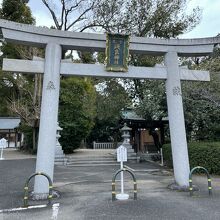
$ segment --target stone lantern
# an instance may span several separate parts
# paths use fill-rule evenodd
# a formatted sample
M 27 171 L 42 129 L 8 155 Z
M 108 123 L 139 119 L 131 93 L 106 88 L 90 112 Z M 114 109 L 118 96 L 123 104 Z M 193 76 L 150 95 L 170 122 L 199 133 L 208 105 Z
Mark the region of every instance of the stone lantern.
M 124 123 L 124 127 L 121 129 L 123 141 L 123 146 L 127 147 L 128 145 L 128 147 L 131 146 L 130 143 L 130 132 L 132 129 L 128 127 L 126 123 Z
M 120 129 L 122 133 L 123 142 L 122 145 L 127 148 L 127 156 L 128 160 L 134 160 L 138 162 L 140 161 L 140 157 L 137 157 L 137 155 L 134 151 L 134 149 L 133 149 L 131 144 L 130 143 L 130 132 L 132 129 L 128 127 L 126 123 L 124 123 L 124 125 L 122 129 Z
M 59 142 L 59 138 L 61 137 L 60 132 L 61 131 L 63 130 L 59 125 L 58 121 L 57 123 L 57 127 L 56 140 L 55 155 L 55 164 L 64 164 L 65 162 L 65 154 L 63 152 L 62 147 Z

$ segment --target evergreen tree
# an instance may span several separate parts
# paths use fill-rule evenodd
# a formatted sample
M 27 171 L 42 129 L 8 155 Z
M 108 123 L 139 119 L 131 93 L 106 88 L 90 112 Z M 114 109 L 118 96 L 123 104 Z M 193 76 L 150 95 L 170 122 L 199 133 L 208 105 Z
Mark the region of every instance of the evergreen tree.
M 192 59 L 189 60 L 184 64 L 188 64 L 189 68 L 194 69 L 202 70 L 206 70 L 210 71 L 211 78 L 210 82 L 183 82 L 182 85 L 185 114 L 188 139 L 193 140 L 220 140 L 220 64 L 220 49 L 216 48 L 211 56 L 207 57 Z
M 87 137 L 91 130 L 94 125 L 94 119 L 96 111 L 95 110 L 95 98 L 96 96 L 94 86 L 88 78 L 83 79 L 78 77 L 70 77 L 68 78 L 63 78 L 61 81 L 61 87 L 59 107 L 59 119 L 60 125 L 63 129 L 60 140 L 62 146 L 65 153 L 72 153 L 74 149 L 80 147 L 80 142 Z
M 32 16 L 30 8 L 26 5 L 29 2 L 26 0 L 27 1 L 21 0 L 3 0 L 1 10 L 0 9 L 1 18 L 4 19 L 21 23 L 29 24 L 33 24 L 35 23 L 35 19 Z
M 88 1 L 93 4 L 92 11 L 90 18 L 82 17 L 91 23 L 84 23 L 85 28 L 82 27 L 83 23 L 81 23 L 80 31 L 82 31 L 91 27 L 97 31 L 104 31 L 116 33 L 124 33 L 139 37 L 174 38 L 193 29 L 200 21 L 201 15 L 201 10 L 197 7 L 187 14 L 187 0 L 113 0 L 111 1 L 105 0 L 94 1 Z M 159 119 L 167 115 L 166 98 L 164 81 L 142 80 L 135 79 L 133 80 L 124 80 L 123 84 L 126 89 L 125 95 L 128 94 L 133 101 L 133 105 L 137 106 L 137 111 L 148 120 Z M 131 57 L 130 65 L 139 66 L 148 66 L 153 67 L 157 63 L 163 62 L 163 57 L 157 57 L 134 54 L 132 54 Z M 105 89 L 109 91 L 109 96 L 106 98 L 104 93 L 98 93 L 97 99 L 98 109 L 105 109 L 105 100 L 108 99 L 108 103 L 111 103 L 111 107 L 118 104 L 113 103 L 115 90 L 111 87 L 116 81 L 113 83 L 109 83 L 111 80 L 102 79 L 94 82 L 101 83 L 110 87 Z M 51 14 L 58 29 L 62 29 L 61 25 L 65 26 L 63 21 L 65 17 L 67 22 L 76 24 L 73 19 L 70 19 L 70 17 L 74 18 L 74 11 L 68 14 L 69 17 L 65 16 L 65 13 L 61 13 L 61 22 L 59 23 L 51 4 L 49 5 L 49 1 L 43 0 L 43 1 L 50 11 Z M 63 12 L 71 8 L 66 5 L 65 1 L 60 1 L 62 7 L 60 7 Z M 104 62 L 104 54 L 98 53 L 98 61 L 102 63 Z M 112 117 L 105 117 L 108 118 L 114 118 L 115 115 L 119 116 L 119 111 L 116 115 L 114 111 L 108 111 L 108 113 L 112 113 Z M 104 117 L 103 120 L 106 125 L 112 126 L 112 120 L 104 121 Z M 101 126 L 100 120 L 96 120 L 97 123 L 96 130 Z M 67 30 L 76 30 L 78 26 L 73 26 Z M 82 5 L 86 6 L 85 1 L 80 1 Z M 123 103 L 125 106 L 130 102 Z M 112 96 L 112 103 L 110 100 Z
M 36 74 L 33 76 L 23 74 L 5 73 L 1 72 L 0 75 L 0 90 L 1 95 L 4 94 L 2 98 L 3 107 L 0 110 L 0 114 L 5 116 L 10 115 L 17 115 L 21 117 L 22 121 L 22 127 L 27 127 L 28 132 L 34 134 L 33 143 L 32 140 L 32 134 L 29 142 L 28 143 L 29 147 L 33 146 L 36 147 L 35 139 L 35 135 L 38 125 L 39 116 L 40 90 L 41 80 L 35 80 L 42 77 Z M 28 1 L 8 0 L 3 0 L 1 9 L 0 10 L 0 18 L 21 23 L 30 24 L 35 24 L 35 20 L 32 16 L 30 8 L 27 5 Z M 28 59 L 32 59 L 33 55 L 42 54 L 42 50 L 26 46 L 17 45 L 9 43 L 4 43 L 1 48 L 2 54 L 0 59 L 2 64 L 3 58 Z M 30 128 L 34 129 L 31 132 Z

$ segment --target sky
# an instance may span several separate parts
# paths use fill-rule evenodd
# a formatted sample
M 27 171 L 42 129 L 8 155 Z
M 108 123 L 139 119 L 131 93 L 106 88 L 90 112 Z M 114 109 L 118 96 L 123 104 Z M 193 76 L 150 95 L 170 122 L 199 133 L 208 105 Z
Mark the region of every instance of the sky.
M 190 32 L 181 37 L 182 38 L 194 38 L 209 37 L 213 37 L 220 33 L 220 0 L 191 0 L 189 4 L 188 5 L 188 9 L 197 7 L 198 6 L 203 10 L 202 14 L 202 18 L 200 24 L 196 27 Z
M 198 6 L 203 10 L 202 17 L 200 24 L 192 30 L 192 31 L 181 36 L 178 38 L 196 38 L 209 37 L 213 37 L 220 33 L 220 0 L 187 0 L 189 1 L 188 6 L 188 11 L 197 6 Z M 42 2 L 41 0 L 29 0 L 28 6 L 29 5 L 32 11 L 32 13 L 36 20 L 37 26 L 47 26 L 49 27 L 54 24 L 49 12 Z M 3 1 L 1 0 L 0 0 L 1 3 Z

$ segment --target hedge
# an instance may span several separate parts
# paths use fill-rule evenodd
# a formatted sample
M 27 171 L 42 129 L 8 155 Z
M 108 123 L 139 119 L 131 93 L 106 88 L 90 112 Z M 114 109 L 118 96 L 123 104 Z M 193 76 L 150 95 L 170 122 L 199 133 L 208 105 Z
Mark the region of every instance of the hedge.
M 196 166 L 202 166 L 206 168 L 210 173 L 211 174 L 220 174 L 220 142 L 193 142 L 188 144 L 189 159 L 190 163 L 190 167 L 191 169 Z M 172 162 L 171 145 L 166 143 L 163 147 L 164 159 L 166 162 L 167 166 L 172 167 Z

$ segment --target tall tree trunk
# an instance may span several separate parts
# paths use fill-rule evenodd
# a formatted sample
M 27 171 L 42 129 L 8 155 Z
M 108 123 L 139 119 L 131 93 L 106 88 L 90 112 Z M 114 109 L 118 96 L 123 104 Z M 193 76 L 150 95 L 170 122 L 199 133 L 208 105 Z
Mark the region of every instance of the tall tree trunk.
M 33 146 L 33 151 L 35 154 L 36 146 L 36 129 L 34 126 L 32 129 L 32 136 L 33 142 L 32 140 Z
M 33 129 L 33 150 L 36 151 L 37 147 L 37 139 L 38 135 L 37 135 L 39 123 L 39 117 L 40 117 L 38 109 L 40 109 L 41 104 L 42 88 L 42 75 L 40 74 L 35 74 L 35 78 L 34 95 L 33 102 L 35 113 L 34 111 L 35 116 L 34 117 L 32 131 Z

